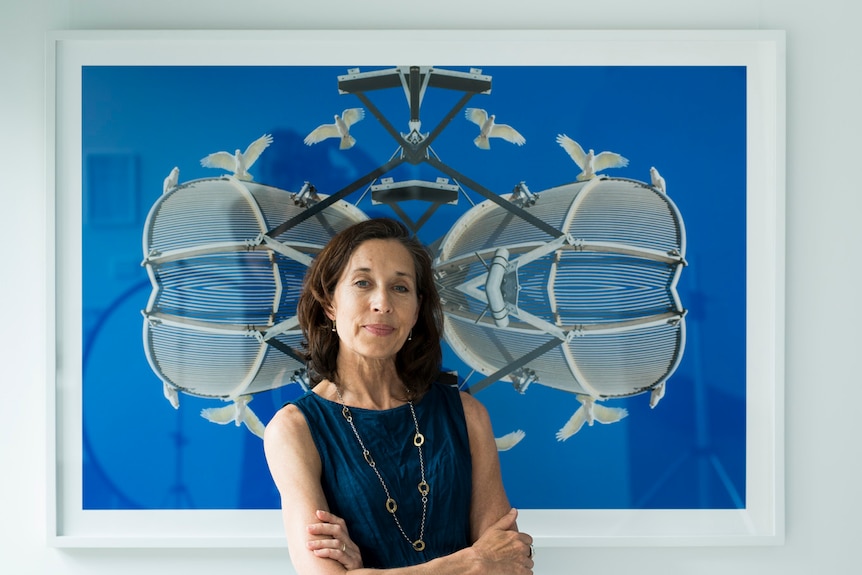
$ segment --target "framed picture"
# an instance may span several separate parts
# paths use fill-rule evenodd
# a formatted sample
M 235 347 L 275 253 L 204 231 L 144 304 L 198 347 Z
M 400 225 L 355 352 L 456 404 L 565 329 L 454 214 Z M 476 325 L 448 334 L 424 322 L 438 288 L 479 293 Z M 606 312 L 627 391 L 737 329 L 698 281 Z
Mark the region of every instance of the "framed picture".
M 483 402 L 492 418 L 507 494 L 539 546 L 780 544 L 783 540 L 784 136 L 784 35 L 774 31 L 307 31 L 60 31 L 49 38 L 50 211 L 47 215 L 50 275 L 54 280 L 49 338 L 50 540 L 56 546 L 141 547 L 284 546 L 278 496 L 263 458 L 262 429 L 276 410 L 308 389 L 294 305 L 305 268 L 328 238 L 351 223 L 379 215 L 398 219 L 431 250 L 445 314 L 444 369 L 450 381 Z

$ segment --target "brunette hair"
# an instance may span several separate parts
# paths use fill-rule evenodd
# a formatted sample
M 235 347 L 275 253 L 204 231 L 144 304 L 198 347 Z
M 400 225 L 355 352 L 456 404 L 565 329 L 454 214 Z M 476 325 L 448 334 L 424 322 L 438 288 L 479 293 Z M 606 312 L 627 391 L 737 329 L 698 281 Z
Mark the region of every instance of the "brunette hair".
M 311 387 L 326 379 L 337 381 L 336 364 L 339 348 L 339 340 L 325 311 L 331 303 L 337 283 L 354 252 L 363 243 L 371 239 L 396 240 L 408 250 L 414 263 L 416 288 L 419 301 L 419 314 L 411 336 L 398 352 L 395 361 L 397 372 L 402 381 L 412 393 L 419 395 L 425 392 L 439 374 L 442 361 L 441 337 L 442 331 L 442 310 L 431 266 L 431 257 L 427 249 L 418 239 L 411 235 L 403 224 L 394 219 L 376 218 L 357 223 L 336 234 L 314 259 L 306 273 L 297 305 L 297 316 L 304 338 L 303 345 Z

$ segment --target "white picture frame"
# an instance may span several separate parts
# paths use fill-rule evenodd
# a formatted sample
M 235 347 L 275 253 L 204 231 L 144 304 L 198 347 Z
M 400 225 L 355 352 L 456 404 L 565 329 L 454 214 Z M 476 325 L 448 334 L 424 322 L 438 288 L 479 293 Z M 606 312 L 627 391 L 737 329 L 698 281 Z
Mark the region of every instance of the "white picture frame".
M 48 381 L 49 544 L 59 547 L 281 547 L 285 544 L 279 510 L 84 511 L 81 504 L 81 223 L 82 172 L 81 151 L 81 68 L 90 65 L 333 65 L 343 63 L 346 52 L 356 64 L 390 62 L 396 45 L 398 63 L 513 65 L 745 66 L 747 70 L 747 340 L 746 455 L 746 507 L 734 510 L 522 510 L 518 524 L 535 538 L 537 547 L 737 545 L 778 545 L 784 541 L 784 265 L 785 60 L 784 33 L 777 31 L 636 31 L 433 30 L 345 31 L 306 30 L 294 31 L 78 31 L 50 33 L 47 43 L 49 156 L 47 234 L 49 277 Z

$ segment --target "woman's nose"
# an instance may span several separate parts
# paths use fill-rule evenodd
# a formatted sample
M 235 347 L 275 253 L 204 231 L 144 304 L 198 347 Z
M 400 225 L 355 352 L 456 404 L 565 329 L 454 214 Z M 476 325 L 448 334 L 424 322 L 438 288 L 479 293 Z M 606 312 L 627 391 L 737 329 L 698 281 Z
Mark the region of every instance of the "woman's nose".
M 374 311 L 382 312 L 385 313 L 391 311 L 391 305 L 390 294 L 384 289 L 376 289 L 372 299 L 372 304 Z

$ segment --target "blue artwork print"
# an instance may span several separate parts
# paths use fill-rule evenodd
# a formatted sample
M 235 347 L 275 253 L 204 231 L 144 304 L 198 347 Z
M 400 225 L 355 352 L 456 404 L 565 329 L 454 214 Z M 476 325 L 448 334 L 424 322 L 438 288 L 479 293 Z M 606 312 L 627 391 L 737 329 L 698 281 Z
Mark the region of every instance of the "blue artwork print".
M 83 503 L 85 509 L 277 509 L 281 503 L 266 466 L 261 435 L 275 411 L 308 388 L 295 307 L 305 269 L 334 233 L 368 217 L 387 216 L 401 220 L 430 249 L 445 314 L 444 367 L 453 382 L 483 402 L 492 418 L 507 494 L 520 509 L 740 509 L 745 507 L 746 414 L 746 69 L 732 66 L 580 66 L 576 67 L 86 66 L 82 70 L 83 260 Z

